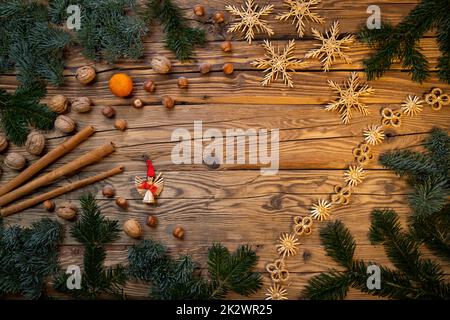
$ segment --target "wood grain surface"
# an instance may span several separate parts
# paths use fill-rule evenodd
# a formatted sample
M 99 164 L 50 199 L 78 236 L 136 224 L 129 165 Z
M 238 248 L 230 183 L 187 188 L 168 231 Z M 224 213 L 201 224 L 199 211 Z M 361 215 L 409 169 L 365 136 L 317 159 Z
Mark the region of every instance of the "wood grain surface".
M 259 85 L 264 73 L 251 67 L 251 62 L 264 54 L 261 36 L 250 46 L 237 35 L 226 34 L 226 26 L 216 27 L 208 18 L 198 19 L 191 11 L 196 4 L 204 5 L 208 15 L 233 3 L 241 4 L 244 0 L 176 0 L 192 23 L 207 29 L 209 43 L 197 51 L 195 59 L 187 63 L 180 63 L 165 49 L 160 25 L 151 26 L 144 57 L 138 61 L 121 61 L 114 65 L 103 62 L 95 63 L 84 58 L 76 47 L 69 50 L 65 72 L 65 84 L 59 88 L 48 87 L 48 98 L 57 93 L 70 97 L 86 96 L 92 99 L 95 108 L 88 114 L 69 113 L 77 122 L 78 128 L 93 124 L 97 130 L 94 136 L 44 171 L 49 171 L 108 141 L 113 141 L 118 149 L 113 155 L 35 193 L 41 193 L 121 164 L 126 167 L 125 173 L 56 199 L 57 204 L 67 200 L 76 201 L 82 192 L 91 191 L 95 193 L 106 216 L 123 222 L 132 217 L 144 223 L 148 214 L 156 214 L 160 225 L 154 229 L 144 227 L 144 238 L 154 238 L 166 244 L 173 255 L 189 253 L 197 260 L 201 269 L 205 268 L 207 248 L 218 240 L 232 250 L 240 244 L 251 243 L 260 257 L 257 270 L 263 272 L 265 286 L 270 281 L 264 270 L 265 264 L 276 257 L 274 245 L 280 234 L 290 230 L 292 216 L 306 213 L 313 202 L 329 194 L 342 177 L 343 171 L 352 160 L 351 150 L 362 138 L 362 131 L 368 123 L 379 123 L 381 107 L 398 107 L 407 94 L 422 95 L 437 85 L 450 93 L 450 86 L 439 83 L 435 72 L 439 54 L 434 33 L 430 33 L 420 42 L 423 52 L 431 63 L 432 77 L 422 84 L 411 82 L 409 72 L 397 64 L 381 79 L 370 82 L 376 93 L 366 100 L 372 115 L 365 117 L 356 114 L 349 125 L 342 125 L 337 114 L 324 111 L 324 105 L 334 97 L 327 83 L 329 79 L 344 83 L 352 70 L 364 77 L 362 64 L 372 50 L 357 42 L 349 51 L 353 64 L 336 63 L 329 73 L 322 72 L 318 61 L 312 61 L 308 68 L 293 74 L 295 88 L 287 89 L 280 82 L 264 88 Z M 421 150 L 424 138 L 433 127 L 450 129 L 450 108 L 437 112 L 426 107 L 420 116 L 404 119 L 403 127 L 388 130 L 386 142 L 375 150 L 375 159 L 368 167 L 366 181 L 353 193 L 351 205 L 334 210 L 333 218 L 342 220 L 353 233 L 358 244 L 356 257 L 391 266 L 381 246 L 371 246 L 367 236 L 373 208 L 391 208 L 396 210 L 404 222 L 409 213 L 406 197 L 411 191 L 405 182 L 378 165 L 377 156 L 385 151 L 395 149 Z M 203 121 L 203 129 L 280 129 L 280 172 L 274 176 L 262 176 L 259 165 L 224 164 L 212 167 L 204 164 L 190 165 L 174 165 L 171 160 L 171 151 L 175 144 L 170 138 L 174 129 L 183 128 L 193 132 L 193 121 Z M 299 298 L 301 290 L 311 277 L 331 267 L 339 267 L 324 253 L 318 234 L 323 224 L 318 223 L 311 237 L 302 238 L 301 254 L 289 260 L 288 266 L 291 273 L 290 298 Z M 354 33 L 367 20 L 366 8 L 374 2 L 367 0 L 353 1 L 323 0 L 318 11 L 327 21 L 322 30 L 336 20 L 340 20 L 343 33 Z M 164 173 L 165 187 L 156 206 L 146 206 L 134 188 L 133 176 L 146 174 L 142 155 L 150 155 L 157 170 Z M 417 4 L 418 0 L 378 0 L 384 20 L 397 23 Z M 115 72 L 125 72 L 132 76 L 135 86 L 133 96 L 123 99 L 114 97 L 108 90 L 108 80 Z M 67 233 L 61 252 L 61 265 L 82 264 L 82 247 Z M 137 241 L 122 234 L 119 240 L 108 247 L 107 264 L 125 263 L 128 247 Z M 27 225 L 41 218 L 55 216 L 39 206 L 4 219 L 7 224 Z M 275 22 L 273 14 L 269 19 L 276 33 L 270 40 L 277 45 L 283 45 L 290 39 L 297 38 L 292 24 Z M 118 195 L 129 199 L 130 207 L 126 212 L 101 195 L 101 187 L 106 183 L 114 184 Z M 173 72 L 167 75 L 156 75 L 148 63 L 155 54 L 165 55 L 173 61 Z M 98 72 L 97 81 L 85 87 L 74 79 L 76 67 L 93 64 Z M 126 119 L 130 128 L 123 133 L 114 129 L 113 121 L 102 116 L 99 110 L 106 105 L 114 106 L 118 118 Z M 130 282 L 125 290 L 129 297 L 139 299 L 147 297 L 149 288 L 143 284 Z M 316 42 L 307 31 L 305 38 L 297 40 L 295 55 L 301 58 Z M 46 133 L 49 151 L 66 139 L 66 135 L 54 131 Z M 12 91 L 17 85 L 15 73 L 0 76 L 0 87 Z M 148 78 L 158 83 L 155 94 L 146 93 L 141 86 Z M 175 109 L 167 110 L 161 104 L 161 98 L 170 94 L 176 101 Z M 187 236 L 181 241 L 170 235 L 174 226 L 183 226 Z M 198 73 L 198 64 L 202 62 L 212 63 L 213 71 L 206 76 Z M 220 49 L 220 44 L 225 38 L 233 42 L 233 54 L 225 54 Z M 236 68 L 233 74 L 226 77 L 220 69 L 225 62 L 232 62 Z M 189 88 L 183 91 L 177 87 L 177 79 L 180 75 L 189 78 Z M 23 149 L 12 145 L 8 150 L 24 154 L 30 163 L 37 160 Z M 0 183 L 4 183 L 18 174 L 5 167 Z M 368 299 L 373 298 L 351 289 L 348 299 Z M 259 0 L 260 4 L 273 3 L 277 14 L 282 8 L 282 1 Z M 140 110 L 130 106 L 136 96 L 144 101 L 145 107 Z M 450 274 L 450 263 L 441 261 L 446 273 Z M 251 298 L 260 299 L 266 294 L 263 289 Z M 426 257 L 433 257 L 425 248 Z M 243 298 L 231 294 L 229 298 Z M 232 18 L 226 13 L 228 23 Z M 72 223 L 63 222 L 68 228 Z

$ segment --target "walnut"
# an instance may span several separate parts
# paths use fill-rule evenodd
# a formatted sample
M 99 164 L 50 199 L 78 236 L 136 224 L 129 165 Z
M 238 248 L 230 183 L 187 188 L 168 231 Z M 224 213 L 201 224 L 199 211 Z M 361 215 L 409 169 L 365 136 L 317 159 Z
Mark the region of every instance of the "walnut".
M 18 153 L 14 152 L 12 152 L 7 155 L 4 161 L 4 163 L 8 168 L 19 171 L 23 169 L 26 165 L 26 158 L 22 155 Z
M 41 155 L 45 147 L 46 140 L 43 134 L 40 133 L 36 131 L 32 131 L 28 136 L 25 145 L 26 150 L 31 154 L 36 156 Z
M 54 124 L 55 128 L 64 133 L 70 133 L 74 131 L 76 126 L 76 125 L 75 121 L 71 118 L 67 116 L 63 115 L 61 115 L 57 117 Z
M 68 105 L 69 102 L 67 97 L 63 95 L 54 95 L 50 100 L 48 104 L 49 108 L 54 112 L 60 114 L 64 113 L 67 109 Z
M 8 141 L 5 136 L 1 135 L 0 136 L 0 153 L 4 151 L 8 146 Z
M 92 110 L 92 104 L 91 100 L 87 97 L 77 97 L 72 100 L 71 105 L 73 110 L 79 113 L 84 113 L 88 112 Z
M 157 56 L 152 59 L 151 64 L 152 68 L 156 73 L 165 74 L 169 73 L 171 70 L 171 64 L 170 60 L 163 56 Z
M 77 69 L 76 74 L 75 76 L 78 81 L 83 84 L 87 84 L 91 82 L 95 79 L 96 75 L 96 72 L 94 68 L 90 66 L 85 66 Z
M 124 232 L 129 236 L 136 239 L 141 237 L 143 232 L 142 233 L 142 228 L 140 223 L 135 219 L 129 219 L 124 223 L 123 228 Z
M 77 211 L 77 209 L 75 205 L 70 202 L 65 202 L 57 209 L 57 213 L 58 217 L 59 217 L 66 220 L 72 220 L 76 217 Z

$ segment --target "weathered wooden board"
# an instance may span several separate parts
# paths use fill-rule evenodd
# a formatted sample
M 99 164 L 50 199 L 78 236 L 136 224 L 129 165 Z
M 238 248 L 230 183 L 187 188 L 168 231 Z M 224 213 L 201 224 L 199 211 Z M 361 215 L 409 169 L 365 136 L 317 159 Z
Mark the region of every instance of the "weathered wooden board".
M 351 47 L 352 64 L 337 63 L 329 73 L 322 72 L 317 61 L 311 60 L 307 69 L 292 73 L 296 88 L 288 89 L 278 82 L 264 89 L 259 85 L 264 74 L 251 66 L 251 62 L 265 53 L 261 45 L 264 36 L 259 36 L 251 47 L 237 35 L 227 35 L 225 27 L 217 28 L 205 18 L 209 41 L 205 48 L 199 49 L 194 61 L 180 64 L 164 47 L 161 28 L 153 25 L 151 36 L 146 39 L 145 56 L 138 61 L 121 61 L 115 65 L 85 60 L 77 47 L 70 50 L 65 71 L 65 84 L 60 88 L 48 88 L 49 96 L 61 92 L 69 97 L 86 96 L 94 101 L 94 110 L 88 114 L 68 114 L 76 119 L 79 128 L 93 124 L 97 131 L 89 140 L 45 170 L 49 171 L 72 160 L 106 141 L 114 141 L 118 151 L 104 160 L 37 192 L 43 192 L 60 185 L 86 177 L 120 164 L 126 165 L 126 172 L 85 189 L 73 192 L 57 199 L 57 203 L 67 200 L 76 201 L 83 191 L 94 191 L 105 215 L 122 223 L 132 217 L 144 222 L 149 213 L 157 215 L 160 221 L 157 228 L 144 228 L 144 238 L 154 238 L 166 244 L 173 255 L 189 253 L 205 269 L 207 248 L 214 242 L 220 241 L 232 250 L 242 243 L 252 244 L 260 257 L 257 269 L 263 273 L 265 264 L 277 257 L 274 245 L 280 234 L 290 230 L 293 216 L 306 213 L 317 199 L 328 196 L 335 185 L 341 181 L 344 170 L 352 160 L 351 149 L 362 141 L 362 131 L 368 124 L 380 122 L 380 110 L 384 107 L 398 108 L 407 94 L 415 94 L 421 96 L 437 85 L 450 92 L 450 86 L 438 82 L 435 72 L 439 52 L 433 32 L 420 41 L 423 52 L 429 60 L 433 77 L 422 84 L 413 83 L 407 71 L 397 64 L 380 80 L 370 82 L 376 93 L 364 99 L 372 113 L 367 118 L 356 114 L 349 125 L 342 125 L 337 114 L 324 111 L 324 106 L 335 96 L 326 81 L 331 80 L 342 83 L 353 70 L 364 79 L 363 62 L 370 54 L 370 48 L 358 43 Z M 437 126 L 448 131 L 450 127 L 450 108 L 435 113 L 425 106 L 424 112 L 416 118 L 404 118 L 403 127 L 388 130 L 386 143 L 374 149 L 375 159 L 368 167 L 366 181 L 353 193 L 351 205 L 336 210 L 333 217 L 342 220 L 352 232 L 358 244 L 356 257 L 392 267 L 381 247 L 371 245 L 367 237 L 371 211 L 376 208 L 394 208 L 405 222 L 409 212 L 406 196 L 411 191 L 406 182 L 381 167 L 376 160 L 379 154 L 394 149 L 422 150 L 422 144 L 431 128 Z M 280 129 L 280 173 L 274 176 L 261 176 L 260 165 L 221 164 L 215 168 L 202 164 L 174 165 L 170 156 L 175 143 L 170 140 L 174 129 L 183 128 L 192 133 L 194 121 L 202 121 L 204 130 L 215 128 L 223 132 L 227 129 Z M 291 281 L 289 292 L 292 298 L 298 298 L 302 289 L 311 277 L 331 267 L 339 267 L 326 256 L 320 244 L 319 231 L 324 225 L 318 223 L 313 235 L 302 239 L 302 250 L 299 256 L 290 260 Z M 324 26 L 315 26 L 322 30 L 336 20 L 340 20 L 343 33 L 354 33 L 367 21 L 367 6 L 374 4 L 371 0 L 352 1 L 324 0 L 317 11 L 328 20 Z M 133 176 L 145 174 L 142 158 L 144 154 L 150 155 L 158 171 L 162 171 L 167 182 L 156 207 L 143 204 L 133 186 Z M 397 24 L 417 4 L 419 0 L 378 0 L 375 4 L 380 5 L 383 19 Z M 114 98 L 108 90 L 108 79 L 120 70 L 134 77 L 135 89 L 131 97 L 124 99 Z M 242 4 L 244 0 L 200 0 L 196 1 L 176 0 L 194 24 L 203 24 L 191 11 L 195 4 L 203 4 L 209 15 L 229 4 Z M 135 241 L 122 234 L 117 242 L 108 247 L 107 265 L 126 262 L 126 252 Z M 61 265 L 81 264 L 82 248 L 67 234 L 61 252 Z M 38 206 L 6 219 L 5 223 L 27 225 L 41 218 L 54 216 Z M 269 19 L 276 33 L 271 39 L 275 45 L 283 45 L 292 38 L 298 38 L 291 23 L 275 23 L 272 15 Z M 94 65 L 98 72 L 97 82 L 83 87 L 73 78 L 76 68 L 86 64 Z M 156 54 L 166 55 L 173 60 L 173 72 L 168 75 L 157 75 L 150 69 L 149 60 Z M 113 184 L 119 195 L 128 199 L 131 207 L 126 211 L 119 209 L 112 200 L 102 197 L 100 190 L 105 182 Z M 115 106 L 118 117 L 128 120 L 129 129 L 123 133 L 114 129 L 113 121 L 102 116 L 99 111 L 106 105 Z M 139 299 L 147 296 L 149 286 L 131 281 L 125 290 L 129 298 Z M 295 53 L 300 58 L 317 43 L 307 29 L 306 38 L 297 41 Z M 17 86 L 14 71 L 0 77 L 0 87 L 11 91 Z M 67 137 L 57 132 L 47 132 L 49 151 Z M 161 97 L 171 95 L 178 103 L 172 111 L 161 106 Z M 223 38 L 233 40 L 233 54 L 223 54 L 219 46 Z M 145 93 L 141 85 L 148 78 L 158 83 L 155 94 Z M 186 238 L 181 241 L 172 237 L 171 231 L 178 224 L 186 229 Z M 207 75 L 200 75 L 197 71 L 200 62 L 211 62 L 214 71 Z M 180 90 L 176 84 L 180 75 L 189 78 L 189 90 Z M 226 61 L 234 64 L 235 72 L 228 77 L 220 71 Z M 140 97 L 147 105 L 139 110 L 131 107 L 132 99 Z M 9 150 L 25 154 L 30 163 L 37 160 L 23 149 L 12 145 Z M 282 12 L 282 1 L 258 0 L 260 4 L 275 3 L 275 13 Z M 351 289 L 348 299 L 362 299 L 373 298 Z M 0 184 L 18 174 L 5 168 Z M 450 265 L 442 261 L 445 273 L 450 273 Z M 261 290 L 254 298 L 264 298 L 265 291 Z M 264 284 L 269 284 L 268 276 L 264 273 Z M 424 250 L 426 257 L 434 257 Z M 233 294 L 229 298 L 242 298 Z M 71 223 L 63 222 L 70 229 Z

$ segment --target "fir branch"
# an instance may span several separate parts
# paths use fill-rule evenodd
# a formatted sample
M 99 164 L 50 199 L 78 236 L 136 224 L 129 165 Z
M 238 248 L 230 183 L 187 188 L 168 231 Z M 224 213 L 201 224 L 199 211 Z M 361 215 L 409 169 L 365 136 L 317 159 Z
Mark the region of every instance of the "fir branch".
M 164 31 L 166 34 L 166 47 L 173 52 L 174 52 L 177 58 L 182 61 L 190 60 L 193 56 L 195 47 L 199 45 L 202 46 L 206 41 L 206 36 L 204 31 L 197 28 L 192 28 L 188 26 L 188 21 L 183 15 L 180 9 L 170 0 L 149 0 L 148 5 L 147 18 L 150 20 L 158 20 L 163 26 Z
M 64 234 L 64 229 L 58 222 L 48 219 L 43 219 L 38 222 L 33 223 L 30 228 L 21 228 L 16 226 L 5 228 L 0 220 L 0 295 L 22 295 L 28 299 L 36 299 L 44 295 L 45 280 L 49 277 L 58 273 L 58 246 L 62 241 Z
M 438 28 L 438 41 L 441 52 L 441 56 L 439 60 L 439 71 L 440 79 L 446 82 L 450 82 L 450 67 L 449 60 L 450 48 L 449 44 L 450 20 L 448 13 L 450 9 L 450 3 L 446 0 L 422 0 L 409 14 L 401 23 L 394 27 L 388 24 L 383 24 L 380 30 L 370 30 L 366 27 L 362 28 L 359 33 L 360 40 L 373 48 L 377 51 L 367 60 L 364 63 L 368 79 L 371 80 L 382 76 L 385 72 L 389 70 L 392 64 L 397 61 L 402 61 L 403 67 L 409 68 L 413 80 L 417 82 L 422 82 L 429 77 L 429 64 L 425 56 L 421 53 L 419 42 L 425 33 L 435 28 Z
M 129 272 L 132 277 L 151 283 L 152 287 L 151 297 L 157 299 L 222 299 L 231 291 L 247 296 L 257 291 L 261 286 L 261 275 L 252 271 L 256 265 L 257 259 L 255 252 L 247 246 L 241 246 L 234 253 L 230 253 L 223 245 L 215 244 L 208 250 L 208 268 L 209 274 L 208 278 L 201 277 L 196 271 L 195 265 L 189 256 L 183 256 L 176 260 L 170 257 L 164 247 L 159 243 L 152 240 L 146 240 L 130 248 L 129 256 Z
M 54 85 L 60 85 L 63 81 L 63 73 L 64 65 L 63 56 L 65 48 L 70 44 L 70 37 L 68 33 L 51 25 L 49 22 L 47 7 L 37 1 L 16 0 L 12 1 L 0 1 L 0 25 L 2 25 L 2 31 L 0 34 L 0 72 L 2 73 L 16 67 L 17 78 L 21 85 L 26 86 L 44 85 L 48 82 Z
M 104 264 L 106 256 L 105 245 L 116 240 L 119 236 L 120 230 L 118 226 L 118 221 L 106 219 L 101 212 L 97 204 L 93 194 L 85 194 L 80 199 L 82 213 L 80 219 L 75 223 L 71 229 L 71 235 L 84 246 L 83 269 L 82 274 L 81 289 L 67 290 L 66 283 L 68 275 L 61 273 L 55 281 L 55 286 L 56 290 L 71 295 L 76 298 L 93 299 L 97 298 L 103 295 L 122 296 L 122 287 L 125 283 L 127 278 L 125 268 L 121 265 L 105 268 Z
M 83 46 L 83 53 L 86 57 L 96 60 L 103 58 L 111 62 L 116 61 L 121 58 L 132 59 L 138 59 L 143 55 L 144 49 L 143 39 L 148 30 L 143 19 L 135 12 L 136 4 L 136 0 L 103 0 L 99 1 L 81 0 L 51 0 L 49 3 L 51 20 L 55 23 L 63 25 L 68 17 L 66 10 L 69 5 L 76 5 L 80 7 L 81 11 L 81 28 L 76 31 L 76 42 Z
M 329 225 L 328 228 L 322 229 L 320 234 L 327 254 L 329 256 L 342 265 L 350 268 L 352 264 L 355 247 L 356 245 L 354 240 L 350 233 L 341 222 L 337 222 Z
M 45 94 L 45 90 L 36 86 L 26 88 L 22 87 L 17 89 L 13 95 L 0 88 L 0 124 L 2 128 L 9 140 L 18 145 L 24 145 L 31 126 L 43 130 L 48 130 L 52 128 L 56 115 L 45 105 L 38 102 Z
M 347 273 L 338 272 L 334 270 L 330 270 L 312 278 L 302 292 L 302 295 L 312 300 L 340 300 L 345 298 L 347 294 L 350 287 L 351 283 L 350 279 Z

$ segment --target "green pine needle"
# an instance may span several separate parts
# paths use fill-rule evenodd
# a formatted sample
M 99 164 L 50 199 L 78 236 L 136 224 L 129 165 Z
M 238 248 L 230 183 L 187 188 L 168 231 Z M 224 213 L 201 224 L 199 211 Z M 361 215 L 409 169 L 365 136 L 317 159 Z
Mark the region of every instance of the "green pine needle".
M 75 298 L 90 299 L 95 299 L 105 295 L 115 296 L 113 297 L 123 297 L 122 288 L 127 279 L 127 274 L 125 268 L 120 265 L 109 267 L 104 267 L 106 256 L 105 245 L 118 239 L 120 231 L 117 220 L 109 220 L 105 218 L 97 204 L 93 194 L 85 194 L 80 199 L 82 213 L 80 219 L 71 227 L 71 235 L 84 246 L 83 269 L 82 274 L 81 289 L 68 290 L 66 286 L 68 275 L 62 273 L 55 279 L 55 289 L 59 291 L 70 295 Z
M 45 296 L 45 285 L 47 278 L 57 274 L 58 270 L 58 245 L 62 242 L 64 234 L 64 229 L 58 222 L 48 219 L 43 219 L 38 222 L 33 223 L 30 228 L 21 228 L 16 226 L 5 228 L 0 218 L 0 296 L 5 295 L 22 295 L 28 299 L 35 299 Z
M 64 51 L 70 43 L 70 37 L 68 33 L 51 25 L 49 22 L 47 7 L 39 1 L 17 0 L 12 1 L 8 0 L 4 1 L 0 1 L 0 24 L 2 28 L 0 35 L 0 72 L 3 73 L 15 67 L 17 74 L 17 78 L 21 85 L 27 87 L 49 83 L 53 85 L 60 85 L 63 81 L 64 60 L 63 59 Z
M 8 139 L 17 145 L 22 145 L 25 143 L 27 136 L 30 131 L 30 126 L 38 129 L 47 130 L 52 129 L 56 115 L 45 105 L 38 102 L 45 95 L 45 91 L 42 87 L 24 87 L 18 88 L 14 94 L 10 94 L 0 88 L 0 124 Z
M 347 294 L 350 287 L 351 281 L 346 273 L 341 273 L 333 270 L 331 271 L 322 273 L 319 275 L 312 278 L 302 292 L 302 296 L 303 295 L 312 300 L 341 300 L 345 298 Z
M 154 240 L 145 240 L 129 249 L 129 272 L 131 277 L 152 283 L 151 297 L 155 299 L 202 299 L 223 299 L 231 291 L 247 296 L 256 292 L 261 286 L 261 276 L 253 271 L 257 262 L 257 257 L 254 251 L 247 246 L 241 246 L 233 254 L 220 244 L 215 244 L 208 250 L 208 277 L 201 277 L 198 273 L 195 264 L 189 256 L 183 256 L 176 260 L 169 256 L 164 246 Z
M 345 227 L 343 223 L 339 221 L 329 224 L 321 230 L 320 234 L 328 256 L 332 258 L 337 262 L 344 266 L 349 267 L 351 266 L 353 259 L 354 252 L 356 244 L 351 234 Z
M 180 9 L 170 0 L 148 0 L 148 7 L 147 18 L 150 20 L 158 20 L 163 26 L 164 31 L 166 34 L 166 47 L 173 52 L 179 60 L 184 61 L 189 60 L 192 58 L 196 46 L 203 46 L 206 41 L 206 36 L 203 30 L 196 28 L 192 28 L 188 26 L 188 21 L 183 15 Z
M 81 20 L 80 29 L 76 31 L 76 42 L 80 44 L 83 48 L 83 54 L 90 59 L 98 60 L 103 58 L 110 62 L 114 62 L 122 58 L 135 60 L 141 58 L 144 52 L 144 48 L 143 39 L 148 30 L 143 19 L 135 12 L 136 0 L 102 0 L 98 1 L 82 0 L 49 0 L 50 15 L 53 22 L 61 25 L 65 24 L 68 17 L 66 10 L 69 5 L 78 5 L 81 10 Z
M 429 65 L 419 46 L 419 42 L 426 32 L 438 28 L 438 42 L 441 53 L 438 66 L 440 79 L 445 82 L 450 82 L 450 61 L 449 57 L 450 51 L 450 18 L 448 14 L 450 10 L 450 2 L 446 0 L 422 0 L 409 14 L 404 20 L 395 27 L 388 24 L 383 24 L 380 29 L 371 30 L 366 27 L 362 28 L 359 33 L 360 40 L 375 49 L 375 53 L 368 59 L 364 63 L 368 79 L 371 80 L 378 78 L 384 75 L 396 61 L 401 61 L 404 68 L 410 69 L 412 80 L 418 82 L 422 82 L 428 78 L 430 74 Z

